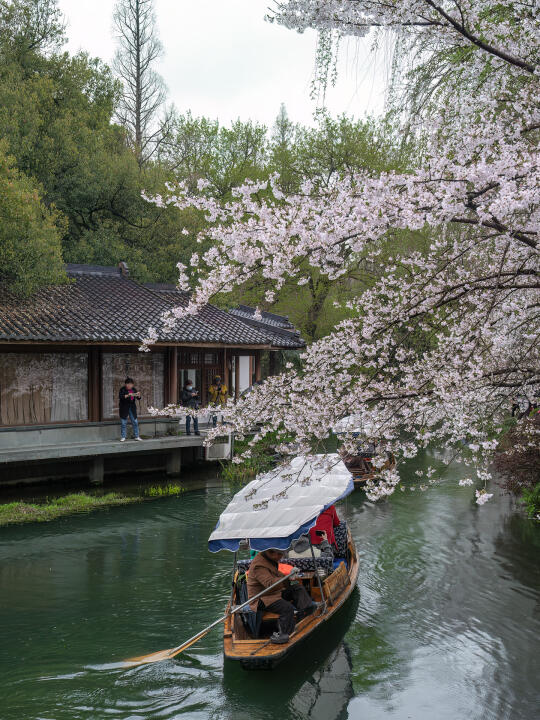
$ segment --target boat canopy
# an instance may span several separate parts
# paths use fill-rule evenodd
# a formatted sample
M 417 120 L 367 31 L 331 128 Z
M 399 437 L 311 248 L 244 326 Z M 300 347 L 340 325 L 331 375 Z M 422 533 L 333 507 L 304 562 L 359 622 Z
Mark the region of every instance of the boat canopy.
M 209 551 L 216 552 L 223 549 L 237 552 L 240 542 L 248 539 L 251 549 L 262 551 L 272 548 L 284 550 L 290 547 L 292 541 L 308 531 L 315 523 L 319 514 L 329 506 L 348 495 L 354 488 L 352 476 L 337 453 L 295 457 L 291 462 L 259 476 L 237 493 L 221 515 L 217 525 L 209 539 Z
M 372 421 L 366 418 L 361 414 L 353 414 L 342 418 L 336 422 L 332 428 L 335 434 L 343 434 L 347 433 L 355 435 L 368 436 L 374 432 L 374 425 Z

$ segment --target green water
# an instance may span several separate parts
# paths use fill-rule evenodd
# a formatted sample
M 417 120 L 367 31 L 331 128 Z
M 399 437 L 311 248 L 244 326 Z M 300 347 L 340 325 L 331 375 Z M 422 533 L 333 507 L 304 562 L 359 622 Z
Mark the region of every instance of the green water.
M 350 525 L 362 559 L 358 587 L 343 612 L 275 672 L 249 673 L 222 661 L 220 632 L 214 632 L 175 661 L 127 669 L 118 664 L 125 657 L 169 647 L 194 634 L 220 614 L 228 594 L 232 556 L 224 552 L 213 556 L 206 551 L 206 539 L 233 490 L 210 482 L 180 496 L 63 519 L 48 524 L 5 528 L 0 533 L 0 720 L 157 719 L 186 718 L 246 720 L 411 718 L 415 720 L 530 720 L 538 716 L 540 681 L 540 527 L 516 512 L 507 496 L 497 496 L 481 509 L 474 504 L 470 489 L 458 488 L 456 474 L 425 492 L 398 492 L 387 502 L 373 506 L 357 491 L 340 508 Z

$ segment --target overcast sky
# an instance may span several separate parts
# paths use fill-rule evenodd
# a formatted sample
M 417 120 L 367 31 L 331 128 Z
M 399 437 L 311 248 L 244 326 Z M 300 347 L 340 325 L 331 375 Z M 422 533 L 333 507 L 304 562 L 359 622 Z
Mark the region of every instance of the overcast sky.
M 181 113 L 190 109 L 194 115 L 205 115 L 227 123 L 236 118 L 249 118 L 271 125 L 283 101 L 292 120 L 311 125 L 315 104 L 310 98 L 310 85 L 314 70 L 316 35 L 312 31 L 300 34 L 266 22 L 264 16 L 272 0 L 155 0 L 158 26 L 165 53 L 157 69 L 163 77 L 169 90 L 169 102 L 173 102 Z M 384 101 L 384 89 L 388 68 L 388 53 L 380 50 L 375 56 L 370 54 L 370 40 L 345 42 L 340 55 L 338 84 L 328 92 L 327 105 L 332 114 L 344 112 L 357 117 L 382 112 Z M 109 63 L 114 55 L 115 43 L 112 32 L 112 13 L 115 0 L 60 0 L 59 4 L 66 17 L 70 52 L 83 49 Z

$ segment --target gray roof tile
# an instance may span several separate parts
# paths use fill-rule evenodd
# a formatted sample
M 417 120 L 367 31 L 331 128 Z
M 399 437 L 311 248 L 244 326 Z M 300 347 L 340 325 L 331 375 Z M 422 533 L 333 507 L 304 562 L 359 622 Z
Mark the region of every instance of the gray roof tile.
M 26 300 L 15 298 L 4 288 L 0 288 L 0 341 L 35 342 L 139 342 L 146 336 L 150 325 L 156 328 L 160 342 L 209 343 L 268 346 L 269 342 L 266 336 L 251 326 L 212 306 L 206 306 L 198 315 L 184 318 L 168 333 L 163 330 L 160 318 L 164 312 L 177 304 L 187 303 L 187 295 L 176 292 L 165 292 L 136 283 L 118 269 L 101 266 L 68 265 L 67 270 L 70 280 L 68 284 L 44 288 Z
M 299 349 L 305 347 L 306 344 L 300 334 L 289 321 L 288 317 L 262 311 L 260 319 L 255 318 L 256 309 L 245 305 L 241 305 L 236 308 L 231 309 L 229 313 L 255 328 L 266 336 L 271 345 L 276 348 L 289 349 Z

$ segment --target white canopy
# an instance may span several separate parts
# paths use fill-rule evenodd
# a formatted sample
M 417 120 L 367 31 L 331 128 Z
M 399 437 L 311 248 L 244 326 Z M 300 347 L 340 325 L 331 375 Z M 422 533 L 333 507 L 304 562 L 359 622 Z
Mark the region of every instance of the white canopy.
M 297 457 L 288 464 L 259 476 L 237 493 L 222 514 L 216 527 L 209 539 L 209 548 L 213 553 L 223 549 L 237 551 L 241 540 L 248 539 L 251 548 L 260 551 L 272 548 L 287 549 L 293 540 L 308 531 L 315 523 L 320 512 L 348 494 L 355 488 L 351 475 L 337 453 Z
M 347 416 L 337 421 L 333 428 L 334 433 L 338 434 L 351 433 L 367 436 L 373 433 L 374 427 L 373 422 L 362 415 L 358 413 Z

